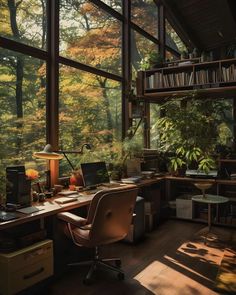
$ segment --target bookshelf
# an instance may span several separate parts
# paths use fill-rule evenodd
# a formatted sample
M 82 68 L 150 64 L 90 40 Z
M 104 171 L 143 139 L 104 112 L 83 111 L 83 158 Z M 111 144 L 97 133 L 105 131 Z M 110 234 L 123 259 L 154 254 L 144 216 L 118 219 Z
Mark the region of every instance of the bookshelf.
M 137 85 L 137 93 L 139 97 L 147 98 L 159 98 L 167 96 L 170 97 L 175 97 L 197 93 L 204 96 L 216 96 L 218 97 L 224 95 L 224 97 L 235 95 L 236 87 L 236 59 L 219 60 L 217 61 L 199 62 L 199 58 L 195 60 L 182 60 L 167 64 L 164 67 L 138 72 Z

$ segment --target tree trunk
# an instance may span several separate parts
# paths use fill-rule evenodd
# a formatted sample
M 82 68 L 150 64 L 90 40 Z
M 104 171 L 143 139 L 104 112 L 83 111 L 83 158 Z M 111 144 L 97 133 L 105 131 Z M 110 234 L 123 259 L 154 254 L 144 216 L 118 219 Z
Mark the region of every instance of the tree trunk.
M 107 130 L 112 131 L 113 127 L 114 127 L 113 124 L 112 118 L 110 110 L 110 104 L 109 99 L 107 95 L 106 84 L 107 79 L 105 79 L 101 78 L 103 79 L 98 79 L 98 81 L 102 90 L 103 97 L 104 101 L 104 105 L 106 113 L 107 123 Z M 107 139 L 108 142 L 112 142 L 113 138 L 113 134 L 108 134 Z
M 22 142 L 23 114 L 23 92 L 22 87 L 23 87 L 24 65 L 24 58 L 21 56 L 17 56 L 16 59 L 16 64 L 15 68 L 16 74 L 16 110 L 17 121 L 16 126 L 18 130 L 17 135 L 16 149 L 16 153 L 20 153 L 22 149 Z M 16 14 L 18 5 L 22 2 L 18 2 L 18 4 L 16 4 L 15 0 L 8 0 L 8 4 L 10 15 L 10 19 L 12 32 L 14 37 L 16 40 L 20 37 L 16 19 Z

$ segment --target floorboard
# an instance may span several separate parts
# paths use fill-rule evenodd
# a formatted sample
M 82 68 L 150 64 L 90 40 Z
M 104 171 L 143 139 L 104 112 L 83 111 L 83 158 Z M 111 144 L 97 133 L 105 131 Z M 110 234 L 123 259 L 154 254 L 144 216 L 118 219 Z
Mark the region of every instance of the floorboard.
M 126 277 L 125 281 L 119 281 L 113 272 L 101 270 L 97 271 L 92 286 L 87 286 L 83 285 L 82 281 L 88 269 L 87 267 L 78 268 L 74 267 L 69 269 L 67 273 L 56 279 L 51 285 L 48 292 L 49 295 L 83 294 L 84 295 L 109 295 L 107 294 L 118 295 L 134 294 L 141 295 L 147 294 L 168 295 L 211 295 L 220 294 L 215 289 L 215 281 L 220 264 L 226 247 L 230 248 L 233 240 L 235 241 L 235 233 L 231 230 L 217 227 L 215 237 L 206 242 L 200 231 L 204 227 L 200 224 L 192 223 L 181 221 L 171 220 L 162 224 L 155 230 L 147 234 L 144 240 L 135 245 L 120 243 L 107 246 L 103 249 L 103 256 L 110 257 L 121 257 L 122 261 L 122 267 L 126 273 Z

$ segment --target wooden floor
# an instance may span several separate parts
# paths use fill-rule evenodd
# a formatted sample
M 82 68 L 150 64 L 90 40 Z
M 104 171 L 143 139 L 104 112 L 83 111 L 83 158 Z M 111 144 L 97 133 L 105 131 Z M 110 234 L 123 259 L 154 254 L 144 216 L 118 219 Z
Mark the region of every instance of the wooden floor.
M 147 234 L 145 240 L 135 245 L 120 243 L 108 246 L 103 250 L 107 257 L 119 256 L 122 260 L 122 267 L 127 275 L 125 281 L 119 281 L 114 273 L 109 271 L 99 270 L 96 274 L 92 286 L 84 286 L 82 282 L 88 268 L 86 267 L 79 268 L 73 267 L 65 274 L 51 284 L 48 294 L 53 295 L 79 294 L 86 295 L 91 295 L 95 294 L 104 295 L 108 294 L 117 295 L 135 294 L 138 295 L 147 294 L 170 295 L 206 295 L 221 294 L 214 290 L 215 279 L 225 248 L 230 246 L 231 241 L 234 231 L 221 228 L 217 228 L 217 239 L 210 241 L 205 245 L 204 240 L 199 231 L 203 228 L 203 225 L 181 221 L 170 220 L 162 224 L 155 230 Z

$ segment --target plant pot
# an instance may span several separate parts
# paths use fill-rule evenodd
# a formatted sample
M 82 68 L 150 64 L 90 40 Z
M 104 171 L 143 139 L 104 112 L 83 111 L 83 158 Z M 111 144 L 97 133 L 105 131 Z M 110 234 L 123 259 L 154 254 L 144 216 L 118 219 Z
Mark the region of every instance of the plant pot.
M 83 186 L 83 179 L 81 174 L 79 170 L 74 170 L 76 171 L 73 171 L 70 177 L 70 185 L 81 186 Z

